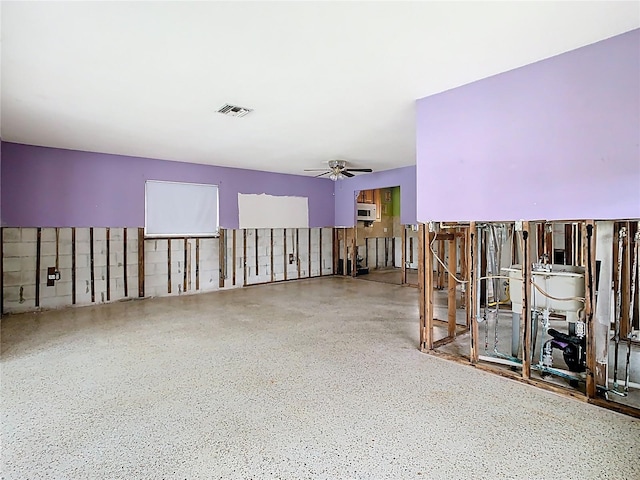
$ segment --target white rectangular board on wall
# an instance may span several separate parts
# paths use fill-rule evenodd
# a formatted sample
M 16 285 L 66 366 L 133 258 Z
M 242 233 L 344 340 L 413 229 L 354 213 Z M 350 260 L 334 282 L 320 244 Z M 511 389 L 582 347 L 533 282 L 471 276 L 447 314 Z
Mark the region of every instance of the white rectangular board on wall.
M 218 186 L 214 185 L 148 180 L 145 183 L 145 236 L 155 237 L 180 236 L 211 236 L 219 234 Z
M 238 193 L 239 229 L 252 228 L 309 228 L 308 211 L 308 197 L 284 196 L 276 196 L 265 194 L 246 194 Z

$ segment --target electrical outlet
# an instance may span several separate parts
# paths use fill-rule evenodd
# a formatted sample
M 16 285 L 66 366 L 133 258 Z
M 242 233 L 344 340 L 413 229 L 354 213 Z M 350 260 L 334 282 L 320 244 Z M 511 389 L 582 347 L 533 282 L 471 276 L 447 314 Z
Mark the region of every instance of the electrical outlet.
M 293 253 L 289 253 L 289 263 L 290 265 L 294 263 L 295 262 L 295 258 Z

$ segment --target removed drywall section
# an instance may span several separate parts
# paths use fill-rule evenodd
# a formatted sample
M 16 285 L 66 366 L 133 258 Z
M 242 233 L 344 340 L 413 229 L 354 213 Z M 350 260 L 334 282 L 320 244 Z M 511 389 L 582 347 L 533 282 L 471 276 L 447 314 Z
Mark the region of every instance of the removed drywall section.
M 239 228 L 244 229 L 269 228 L 309 228 L 309 218 L 308 197 L 277 196 L 264 194 L 248 194 L 238 193 Z
M 639 218 L 640 213 L 640 28 L 582 48 L 417 101 L 417 176 L 420 187 L 418 199 L 418 218 L 419 222 L 438 221 L 503 221 L 508 219 Z

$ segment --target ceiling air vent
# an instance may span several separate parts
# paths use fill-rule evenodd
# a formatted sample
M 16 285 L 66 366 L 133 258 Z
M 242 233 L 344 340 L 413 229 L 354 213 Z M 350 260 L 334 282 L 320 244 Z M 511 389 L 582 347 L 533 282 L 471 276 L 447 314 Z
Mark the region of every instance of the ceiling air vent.
M 252 109 L 245 108 L 229 104 L 226 104 L 217 110 L 217 112 L 228 116 L 237 117 L 242 117 L 252 112 Z

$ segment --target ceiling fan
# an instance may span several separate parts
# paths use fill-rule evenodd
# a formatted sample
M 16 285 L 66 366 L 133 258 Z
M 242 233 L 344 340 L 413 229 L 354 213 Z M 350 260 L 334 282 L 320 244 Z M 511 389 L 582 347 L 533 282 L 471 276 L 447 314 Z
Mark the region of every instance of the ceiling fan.
M 320 177 L 329 174 L 329 178 L 334 181 L 342 179 L 346 177 L 354 177 L 354 174 L 351 172 L 367 173 L 371 173 L 373 170 L 369 168 L 346 168 L 346 161 L 342 160 L 330 160 L 328 163 L 329 170 L 315 176 Z M 306 169 L 303 171 L 322 171 L 326 169 Z

